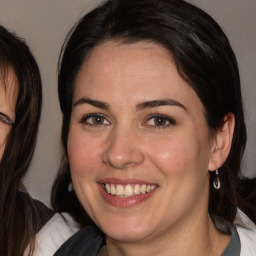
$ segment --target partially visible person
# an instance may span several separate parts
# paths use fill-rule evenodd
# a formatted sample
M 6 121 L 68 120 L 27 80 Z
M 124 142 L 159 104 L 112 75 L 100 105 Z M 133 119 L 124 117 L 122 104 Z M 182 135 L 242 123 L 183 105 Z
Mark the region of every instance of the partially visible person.
M 21 256 L 28 246 L 28 255 L 32 255 L 34 247 L 35 235 L 48 220 L 53 215 L 52 211 L 39 201 L 32 199 L 23 184 L 22 181 L 26 173 L 35 149 L 37 133 L 40 116 L 42 96 L 41 82 L 39 70 L 36 62 L 24 40 L 0 26 L 0 256 Z

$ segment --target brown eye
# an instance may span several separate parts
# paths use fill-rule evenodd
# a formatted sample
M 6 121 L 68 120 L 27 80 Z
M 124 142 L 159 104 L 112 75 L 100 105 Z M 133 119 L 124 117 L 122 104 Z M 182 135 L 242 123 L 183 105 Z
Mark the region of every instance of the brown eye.
M 163 117 L 155 117 L 153 120 L 155 125 L 158 126 L 162 126 L 167 125 L 165 124 L 169 121 L 165 118 Z
M 176 124 L 176 121 L 172 118 L 168 116 L 160 114 L 152 114 L 154 115 L 150 115 L 147 119 L 146 122 L 143 123 L 144 126 L 148 126 L 154 128 L 163 128 L 171 126 Z
M 104 122 L 104 117 L 100 116 L 95 116 L 91 118 L 92 123 L 95 124 L 103 124 Z

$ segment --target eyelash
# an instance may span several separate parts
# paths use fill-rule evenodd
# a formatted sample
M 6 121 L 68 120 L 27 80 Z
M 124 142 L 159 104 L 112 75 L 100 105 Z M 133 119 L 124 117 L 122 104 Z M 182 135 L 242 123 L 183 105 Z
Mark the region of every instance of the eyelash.
M 172 118 L 168 116 L 161 114 L 152 114 L 147 117 L 145 122 L 143 122 L 143 126 L 147 126 L 151 128 L 156 129 L 166 128 L 172 125 L 176 125 L 176 121 Z M 80 122 L 85 125 L 88 126 L 96 126 L 107 125 L 111 125 L 111 122 L 109 121 L 108 120 L 105 115 L 97 113 L 93 113 L 91 114 L 85 115 L 81 120 Z M 167 122 L 168 122 L 168 124 L 152 125 L 148 125 L 147 123 L 151 120 L 153 120 L 157 118 L 162 119 L 162 121 Z M 88 120 L 91 118 L 104 118 L 103 123 L 88 123 Z M 105 121 L 109 122 L 107 124 L 104 124 Z

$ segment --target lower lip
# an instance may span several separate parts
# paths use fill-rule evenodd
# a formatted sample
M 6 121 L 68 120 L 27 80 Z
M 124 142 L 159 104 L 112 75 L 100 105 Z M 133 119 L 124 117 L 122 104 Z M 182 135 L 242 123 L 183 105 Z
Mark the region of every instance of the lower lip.
M 113 196 L 112 194 L 107 193 L 105 189 L 102 186 L 102 184 L 98 184 L 101 193 L 104 199 L 110 204 L 116 207 L 123 208 L 127 208 L 135 206 L 145 201 L 151 197 L 156 190 L 156 189 L 153 190 L 144 194 L 142 194 L 136 195 L 132 197 L 122 198 L 117 196 Z

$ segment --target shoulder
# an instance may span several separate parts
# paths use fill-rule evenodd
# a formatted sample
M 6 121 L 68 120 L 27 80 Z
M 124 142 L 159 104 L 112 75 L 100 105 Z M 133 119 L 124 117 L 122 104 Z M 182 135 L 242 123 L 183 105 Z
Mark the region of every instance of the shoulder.
M 256 254 L 256 226 L 252 220 L 239 209 L 238 210 L 237 215 L 235 220 L 234 223 L 235 225 L 240 238 L 241 244 L 241 256 L 255 256 Z
M 52 256 L 64 242 L 77 232 L 79 228 L 77 224 L 72 218 L 69 214 L 65 213 L 62 214 L 56 213 L 42 228 L 37 234 L 36 237 L 35 252 L 34 250 L 33 256 Z
M 35 208 L 35 212 L 36 210 L 38 217 L 39 215 L 41 226 L 42 226 L 50 220 L 54 214 L 54 212 L 53 210 L 49 208 L 41 202 L 35 199 L 33 199 L 34 204 Z M 37 232 L 39 231 L 38 229 Z
M 58 250 L 54 255 L 55 256 L 68 256 L 73 255 L 80 256 L 85 255 L 96 256 L 105 244 L 105 236 L 99 228 L 95 225 L 88 225 L 79 231 L 64 243 Z
M 32 198 L 28 193 L 20 191 L 21 192 L 18 192 L 16 200 L 17 204 L 20 209 L 24 209 L 21 211 L 24 215 L 25 220 L 27 216 L 31 216 L 33 223 L 33 234 L 35 235 L 50 218 L 54 215 L 54 211 L 49 208 L 44 204 L 38 200 Z

